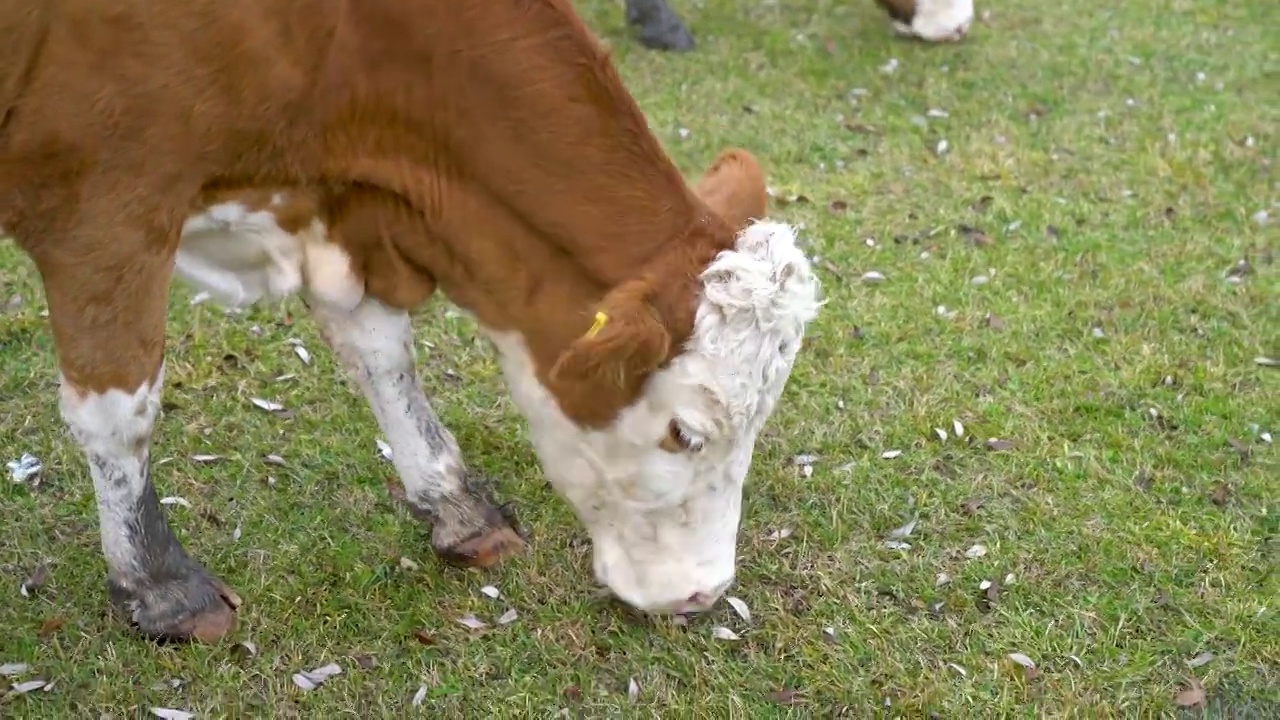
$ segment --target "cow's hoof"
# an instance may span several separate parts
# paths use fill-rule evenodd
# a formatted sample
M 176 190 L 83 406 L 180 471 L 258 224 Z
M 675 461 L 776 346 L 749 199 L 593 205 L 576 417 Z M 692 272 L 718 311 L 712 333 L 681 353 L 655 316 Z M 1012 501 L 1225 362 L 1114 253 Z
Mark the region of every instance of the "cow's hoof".
M 458 539 L 459 534 L 444 524 L 438 522 L 433 529 L 432 543 L 434 552 L 445 562 L 454 566 L 474 568 L 488 568 L 507 558 L 523 553 L 527 547 L 527 542 L 511 510 L 506 505 L 496 509 L 490 506 L 485 513 L 485 527 L 471 532 Z
M 642 27 L 639 32 L 639 41 L 647 48 L 661 51 L 688 52 L 693 50 L 696 44 L 692 35 L 680 22 L 672 25 Z
M 242 604 L 239 596 L 223 582 L 198 568 L 193 568 L 186 577 L 149 585 L 144 585 L 132 591 L 108 580 L 109 591 L 113 604 L 125 611 L 138 629 L 151 638 L 163 641 L 196 641 L 213 645 L 230 633 L 236 625 L 236 609 Z

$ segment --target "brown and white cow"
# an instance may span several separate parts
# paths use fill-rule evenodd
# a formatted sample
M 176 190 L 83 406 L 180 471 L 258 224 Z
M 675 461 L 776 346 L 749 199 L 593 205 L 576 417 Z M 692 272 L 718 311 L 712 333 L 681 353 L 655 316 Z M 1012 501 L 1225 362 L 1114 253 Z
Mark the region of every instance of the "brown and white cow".
M 894 29 L 901 34 L 931 42 L 958 41 L 966 35 L 973 19 L 973 0 L 874 0 L 890 16 Z M 696 44 L 692 34 L 667 0 L 625 0 L 625 15 L 627 23 L 635 29 L 642 45 L 656 50 L 691 51 Z
M 817 282 L 790 226 L 766 220 L 763 176 L 750 154 L 729 150 L 692 190 L 658 144 L 606 55 L 564 0 L 32 0 L 0 7 L 0 223 L 34 261 L 43 280 L 60 369 L 60 411 L 86 456 L 95 491 L 110 595 L 148 635 L 214 640 L 234 627 L 235 593 L 185 553 L 164 519 L 150 477 L 150 439 L 160 406 L 167 299 L 172 273 L 229 305 L 244 305 L 300 293 L 333 350 L 353 375 L 389 441 L 408 505 L 433 523 L 432 546 L 444 559 L 485 567 L 524 548 L 512 518 L 497 509 L 415 379 L 409 311 L 438 289 L 472 314 L 491 339 L 546 475 L 587 527 L 593 540 L 595 573 L 622 601 L 653 614 L 708 608 L 732 582 L 742 492 L 756 437 L 786 384 L 806 326 L 819 309 Z

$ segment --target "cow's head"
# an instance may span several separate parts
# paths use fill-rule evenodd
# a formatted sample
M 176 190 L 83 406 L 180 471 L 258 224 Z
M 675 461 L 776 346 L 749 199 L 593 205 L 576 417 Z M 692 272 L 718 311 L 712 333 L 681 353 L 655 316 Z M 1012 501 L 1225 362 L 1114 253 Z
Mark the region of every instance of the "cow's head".
M 889 14 L 898 32 L 932 42 L 958 41 L 964 37 L 969 30 L 974 15 L 973 0 L 875 0 Z
M 734 249 L 721 251 L 696 274 L 697 296 L 691 335 L 664 366 L 648 368 L 638 398 L 603 426 L 588 428 L 568 420 L 541 384 L 516 379 L 530 376 L 514 337 L 497 338 L 514 395 L 529 419 L 531 438 L 550 482 L 569 502 L 592 535 L 595 574 L 621 601 L 650 613 L 696 612 L 712 606 L 735 577 L 736 540 L 744 484 L 757 436 L 787 383 L 806 325 L 819 311 L 818 285 L 789 225 L 751 219 L 764 216 L 765 190 L 759 168 L 748 154 L 732 152 L 722 155 L 696 188 L 697 194 L 738 232 Z M 639 306 L 625 284 L 604 298 L 608 324 L 571 346 L 562 358 L 611 357 L 616 365 L 596 371 L 625 373 L 669 355 L 659 314 Z

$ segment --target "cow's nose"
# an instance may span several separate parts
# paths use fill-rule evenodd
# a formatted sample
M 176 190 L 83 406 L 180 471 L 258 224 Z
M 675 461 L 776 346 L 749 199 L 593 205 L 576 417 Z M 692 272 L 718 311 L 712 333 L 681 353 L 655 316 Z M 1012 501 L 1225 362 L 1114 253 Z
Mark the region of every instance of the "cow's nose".
M 733 577 L 709 591 L 701 591 L 691 594 L 677 610 L 677 614 L 693 614 L 707 611 L 714 605 L 733 583 Z

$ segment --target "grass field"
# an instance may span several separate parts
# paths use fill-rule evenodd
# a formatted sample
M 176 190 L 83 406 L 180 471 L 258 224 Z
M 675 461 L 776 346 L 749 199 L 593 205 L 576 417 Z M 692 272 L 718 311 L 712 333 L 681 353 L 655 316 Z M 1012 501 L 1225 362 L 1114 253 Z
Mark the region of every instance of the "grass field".
M 175 288 L 164 407 L 154 451 L 158 492 L 190 501 L 165 508 L 185 546 L 244 596 L 237 636 L 257 648 L 153 646 L 108 613 L 91 488 L 83 460 L 58 419 L 53 355 L 36 273 L 10 242 L 0 246 L 0 461 L 33 452 L 47 466 L 38 485 L 0 480 L 0 661 L 31 666 L 0 685 L 45 678 L 52 688 L 0 699 L 0 718 L 131 718 L 165 706 L 207 717 L 905 717 L 1280 717 L 1280 463 L 1271 437 L 1280 434 L 1280 372 L 1254 360 L 1280 356 L 1280 192 L 1275 163 L 1280 135 L 1280 64 L 1274 0 L 986 3 L 969 39 L 951 48 L 895 39 L 871 0 L 681 1 L 700 46 L 692 56 L 646 53 L 624 32 L 620 2 L 584 0 L 581 11 L 615 49 L 615 61 L 671 154 L 693 176 L 726 144 L 757 152 L 776 191 L 775 216 L 801 226 L 829 298 L 756 455 L 745 498 L 736 595 L 751 609 L 748 622 L 727 605 L 685 626 L 634 619 L 595 597 L 584 532 L 543 480 L 488 347 L 439 300 L 420 313 L 420 369 L 438 410 L 475 466 L 495 477 L 533 534 L 532 553 L 485 574 L 438 568 L 425 533 L 384 491 L 392 466 L 377 454 L 375 421 L 296 302 L 232 316 Z M 290 676 L 330 663 L 344 672 L 303 693 Z M 45 582 L 27 598 L 19 588 L 43 564 Z M 283 417 L 254 407 L 251 396 L 285 404 Z M 457 622 L 470 612 L 490 625 L 478 633 Z M 296 357 L 290 337 L 312 351 L 309 366 Z M 713 626 L 732 628 L 739 640 L 716 639 Z M 890 533 L 915 520 L 905 539 Z

